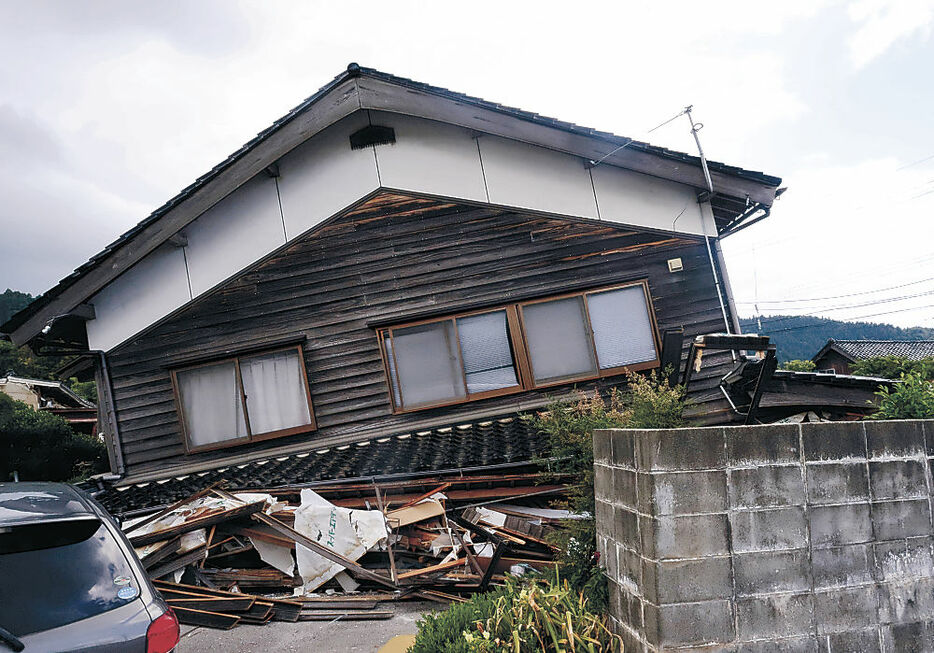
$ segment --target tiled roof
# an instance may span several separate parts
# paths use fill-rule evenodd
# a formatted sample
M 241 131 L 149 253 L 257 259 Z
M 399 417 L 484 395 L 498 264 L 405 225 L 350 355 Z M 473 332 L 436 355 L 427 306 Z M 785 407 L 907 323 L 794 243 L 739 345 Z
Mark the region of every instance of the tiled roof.
M 910 360 L 918 360 L 928 357 L 934 357 L 934 340 L 920 341 L 848 340 L 832 340 L 833 348 L 854 360 L 860 360 L 884 356 L 893 356 L 904 357 Z
M 542 454 L 543 437 L 516 415 L 487 421 L 452 425 L 425 431 L 400 434 L 357 443 L 253 462 L 121 487 L 111 487 L 95 497 L 113 514 L 172 503 L 218 481 L 226 481 L 228 487 L 239 489 L 258 489 L 307 484 L 327 480 L 376 477 L 473 468 L 529 462 Z
M 699 157 L 552 118 L 442 88 L 400 77 L 373 69 L 350 64 L 347 69 L 258 134 L 139 223 L 123 234 L 97 254 L 0 326 L 7 334 L 12 332 L 116 250 L 124 246 L 147 227 L 184 201 L 247 154 L 256 146 L 306 110 L 347 79 L 362 76 L 377 79 L 403 87 L 458 101 L 559 130 L 604 139 L 609 143 L 653 154 L 679 163 L 700 166 Z M 707 161 L 710 170 L 754 181 L 771 186 L 779 186 L 782 178 L 714 161 Z

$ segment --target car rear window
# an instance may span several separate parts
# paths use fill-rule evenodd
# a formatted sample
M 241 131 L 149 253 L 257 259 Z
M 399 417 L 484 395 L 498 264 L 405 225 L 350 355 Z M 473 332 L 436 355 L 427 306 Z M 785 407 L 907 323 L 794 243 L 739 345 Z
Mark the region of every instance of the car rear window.
M 57 627 L 99 614 L 126 604 L 138 595 L 138 582 L 122 551 L 107 527 L 97 519 L 81 520 L 0 528 L 0 625 L 18 636 Z

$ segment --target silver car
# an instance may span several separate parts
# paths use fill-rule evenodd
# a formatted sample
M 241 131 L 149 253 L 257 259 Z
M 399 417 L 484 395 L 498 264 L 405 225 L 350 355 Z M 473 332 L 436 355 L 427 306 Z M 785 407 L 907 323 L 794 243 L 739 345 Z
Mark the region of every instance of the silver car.
M 32 653 L 75 651 L 99 653 L 166 653 L 175 649 L 179 639 L 179 624 L 174 614 L 155 591 L 132 548 L 115 522 L 101 506 L 76 488 L 65 483 L 0 483 L 0 653 L 8 650 Z

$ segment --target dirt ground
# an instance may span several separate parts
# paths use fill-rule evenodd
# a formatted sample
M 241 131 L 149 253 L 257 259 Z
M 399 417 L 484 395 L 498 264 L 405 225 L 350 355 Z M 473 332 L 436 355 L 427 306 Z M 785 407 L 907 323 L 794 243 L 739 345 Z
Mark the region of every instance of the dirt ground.
M 416 621 L 426 612 L 438 609 L 438 603 L 405 602 L 381 606 L 380 609 L 391 609 L 395 614 L 391 619 L 379 621 L 349 621 L 271 622 L 265 626 L 244 625 L 225 631 L 200 627 L 183 626 L 181 639 L 176 653 L 212 652 L 241 653 L 331 652 L 350 653 L 375 653 L 394 636 L 417 633 Z

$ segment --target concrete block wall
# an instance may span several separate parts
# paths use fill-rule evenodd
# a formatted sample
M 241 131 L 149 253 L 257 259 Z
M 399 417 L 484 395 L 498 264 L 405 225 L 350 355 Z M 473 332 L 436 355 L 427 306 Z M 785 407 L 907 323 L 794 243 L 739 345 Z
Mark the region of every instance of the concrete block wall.
M 934 651 L 934 529 L 932 525 L 932 465 L 934 461 L 934 421 L 915 420 L 653 430 L 603 430 L 594 432 L 596 515 L 599 553 L 610 581 L 612 626 L 625 640 L 627 651 L 806 651 L 813 652 Z

